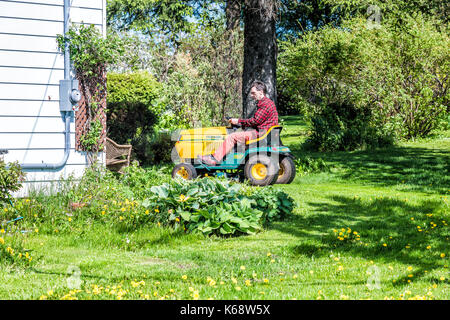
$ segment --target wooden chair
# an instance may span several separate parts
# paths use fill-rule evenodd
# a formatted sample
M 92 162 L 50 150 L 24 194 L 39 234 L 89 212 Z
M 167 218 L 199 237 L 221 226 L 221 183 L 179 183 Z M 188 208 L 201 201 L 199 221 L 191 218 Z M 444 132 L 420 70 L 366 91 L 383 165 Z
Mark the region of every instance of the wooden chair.
M 109 170 L 116 171 L 123 174 L 122 169 L 130 165 L 130 160 L 132 148 L 132 145 L 120 145 L 115 142 L 109 138 L 106 138 L 106 166 Z

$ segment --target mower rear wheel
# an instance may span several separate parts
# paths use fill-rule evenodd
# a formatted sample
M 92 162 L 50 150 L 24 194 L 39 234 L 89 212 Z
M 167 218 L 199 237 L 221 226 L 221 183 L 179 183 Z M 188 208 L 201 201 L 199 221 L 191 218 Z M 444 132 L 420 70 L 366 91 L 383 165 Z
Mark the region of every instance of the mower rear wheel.
M 245 165 L 244 170 L 245 177 L 249 180 L 250 184 L 257 186 L 265 186 L 273 184 L 277 180 L 278 174 L 278 169 L 276 165 L 268 156 L 264 155 L 252 155 L 248 160 Z
M 280 168 L 277 179 L 276 184 L 287 184 L 291 183 L 294 179 L 296 174 L 296 169 L 294 161 L 290 157 L 286 156 L 280 162 Z
M 197 172 L 195 168 L 191 164 L 185 163 L 181 163 L 176 165 L 172 171 L 172 178 L 181 178 L 187 180 L 192 180 L 196 178 L 197 176 Z

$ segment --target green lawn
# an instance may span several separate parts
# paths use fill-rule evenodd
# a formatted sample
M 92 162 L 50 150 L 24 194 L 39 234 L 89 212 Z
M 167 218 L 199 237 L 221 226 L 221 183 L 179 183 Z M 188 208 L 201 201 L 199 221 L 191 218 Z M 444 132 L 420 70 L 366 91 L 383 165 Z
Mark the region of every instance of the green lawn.
M 0 299 L 76 298 L 81 299 L 278 299 L 449 299 L 450 215 L 448 196 L 450 192 L 450 132 L 442 132 L 432 138 L 405 143 L 390 148 L 367 151 L 320 153 L 302 151 L 301 145 L 308 130 L 307 124 L 297 117 L 286 117 L 282 134 L 283 143 L 291 147 L 296 157 L 322 158 L 329 167 L 329 171 L 310 174 L 298 174 L 292 184 L 279 186 L 296 200 L 297 207 L 291 220 L 273 223 L 263 232 L 253 236 L 222 238 L 188 234 L 154 226 L 131 233 L 119 233 L 100 226 L 72 233 L 41 234 L 35 232 L 26 236 L 25 247 L 31 249 L 37 261 L 30 270 L 1 264 L 0 277 Z

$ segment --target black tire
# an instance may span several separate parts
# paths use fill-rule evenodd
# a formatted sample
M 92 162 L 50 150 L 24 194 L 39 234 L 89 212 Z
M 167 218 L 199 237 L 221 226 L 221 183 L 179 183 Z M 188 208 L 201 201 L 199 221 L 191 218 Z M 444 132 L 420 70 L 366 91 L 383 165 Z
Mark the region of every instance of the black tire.
M 249 158 L 245 165 L 244 170 L 245 177 L 249 181 L 251 185 L 258 186 L 265 186 L 273 184 L 277 179 L 279 170 L 277 165 L 268 156 L 264 155 L 257 155 L 255 154 Z
M 196 178 L 197 176 L 197 172 L 193 165 L 186 163 L 181 163 L 176 165 L 172 171 L 172 178 L 181 178 L 187 180 L 192 180 Z
M 296 169 L 295 164 L 291 157 L 285 156 L 280 162 L 280 167 L 278 177 L 275 183 L 278 184 L 289 184 L 294 180 L 296 173 Z

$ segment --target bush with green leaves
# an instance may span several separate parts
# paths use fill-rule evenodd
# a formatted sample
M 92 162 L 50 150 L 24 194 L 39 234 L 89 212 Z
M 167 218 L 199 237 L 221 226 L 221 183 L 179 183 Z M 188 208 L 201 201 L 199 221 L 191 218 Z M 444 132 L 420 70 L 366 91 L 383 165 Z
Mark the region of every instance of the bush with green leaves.
M 0 205 L 7 201 L 11 198 L 11 192 L 17 191 L 22 187 L 22 183 L 24 179 L 25 175 L 20 166 L 17 162 L 9 163 L 7 167 L 5 162 L 0 159 Z
M 322 107 L 311 119 L 311 133 L 305 143 L 306 146 L 319 151 L 349 151 L 353 150 L 380 147 L 390 145 L 394 142 L 393 134 L 385 133 L 386 127 L 377 127 L 374 123 L 372 111 L 369 107 L 357 107 L 352 103 L 347 103 L 331 103 Z
M 66 34 L 57 34 L 57 45 L 62 52 L 67 47 L 74 70 L 81 89 L 81 93 L 86 111 L 87 121 L 82 125 L 80 142 L 82 149 L 90 153 L 94 153 L 104 150 L 102 135 L 104 123 L 106 122 L 103 105 L 106 98 L 106 70 L 108 66 L 116 61 L 123 52 L 123 46 L 122 41 L 117 35 L 109 33 L 105 37 L 95 25 L 80 25 L 72 24 Z
M 192 181 L 176 179 L 168 183 L 150 188 L 148 196 L 141 205 L 145 207 L 153 208 L 157 207 L 158 212 L 154 217 L 161 223 L 174 223 L 182 225 L 189 232 L 200 232 L 207 235 L 211 234 L 222 235 L 252 234 L 261 230 L 264 225 L 270 222 L 282 219 L 291 214 L 294 206 L 293 200 L 284 192 L 270 187 L 266 188 L 246 187 L 228 180 L 205 178 Z
M 293 210 L 295 207 L 295 203 L 289 195 L 280 189 L 271 186 L 267 186 L 262 188 L 254 187 L 243 185 L 243 195 L 252 201 L 255 201 L 254 206 L 256 209 L 263 212 L 261 219 L 263 225 L 268 225 L 270 222 L 283 220 L 291 215 Z
M 108 84 L 107 107 L 107 120 L 108 136 L 119 144 L 133 144 L 133 156 L 142 164 L 148 164 L 152 163 L 153 151 L 150 144 L 153 138 L 155 130 L 155 126 L 161 113 L 160 105 L 157 103 L 157 99 L 160 94 L 161 86 L 152 75 L 143 71 L 134 73 L 108 73 L 107 78 Z
M 325 172 L 330 171 L 330 166 L 321 158 L 312 158 L 308 156 L 303 156 L 305 157 L 299 157 L 294 160 L 294 161 L 296 168 L 296 172 L 301 175 L 309 174 L 310 173 Z
M 241 93 L 243 36 L 242 32 L 226 30 L 224 24 L 220 23 L 216 25 L 193 23 L 191 33 L 180 35 L 180 40 L 175 47 L 164 41 L 154 41 L 148 37 L 141 37 L 124 33 L 126 39 L 125 54 L 120 62 L 112 68 L 116 71 L 132 71 L 137 69 L 148 70 L 157 80 L 161 85 L 161 91 L 156 103 L 162 111 L 158 115 L 157 129 L 174 130 L 181 127 L 185 128 L 197 126 L 200 121 L 203 126 L 219 125 L 224 124 L 223 116 L 240 116 L 242 104 Z
M 341 28 L 327 26 L 319 30 L 306 32 L 301 39 L 291 42 L 283 42 L 279 60 L 278 77 L 279 89 L 288 100 L 295 103 L 295 108 L 309 117 L 312 123 L 311 145 L 320 150 L 354 150 L 360 148 L 381 146 L 397 138 L 409 138 L 428 135 L 446 114 L 450 99 L 449 87 L 450 55 L 450 39 L 447 28 L 437 29 L 435 21 L 428 21 L 420 15 L 413 17 L 405 15 L 400 26 L 393 20 L 385 19 L 378 25 L 369 24 L 366 19 L 357 17 L 343 22 Z
M 144 168 L 140 166 L 136 161 L 133 161 L 130 166 L 126 167 L 124 170 L 124 174 L 118 177 L 118 181 L 123 185 L 128 187 L 133 193 L 133 198 L 137 199 L 141 199 L 146 195 L 146 190 L 150 188 L 155 185 L 158 185 L 165 182 L 169 182 L 171 179 L 171 168 L 167 166 L 155 166 Z

